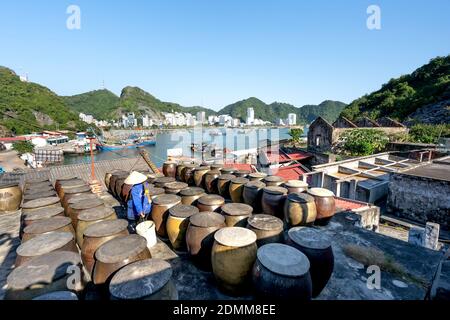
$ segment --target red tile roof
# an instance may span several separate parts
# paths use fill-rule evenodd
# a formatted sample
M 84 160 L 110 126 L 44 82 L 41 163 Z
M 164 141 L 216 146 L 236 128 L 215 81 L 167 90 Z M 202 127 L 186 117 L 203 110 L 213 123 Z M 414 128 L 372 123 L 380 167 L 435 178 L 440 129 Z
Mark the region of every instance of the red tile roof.
M 300 164 L 284 167 L 279 168 L 275 175 L 280 177 L 286 180 L 299 180 L 300 178 L 305 172 L 300 166 Z
M 312 155 L 306 152 L 299 151 L 297 152 L 289 153 L 281 151 L 281 150 L 277 153 L 272 153 L 272 151 L 268 149 L 266 153 L 269 163 L 284 163 L 292 161 L 299 161 L 305 159 L 310 158 Z
M 367 206 L 367 204 L 361 202 L 349 200 L 349 199 L 340 198 L 336 197 L 335 200 L 337 211 L 341 210 L 342 211 L 352 210 L 360 208 Z

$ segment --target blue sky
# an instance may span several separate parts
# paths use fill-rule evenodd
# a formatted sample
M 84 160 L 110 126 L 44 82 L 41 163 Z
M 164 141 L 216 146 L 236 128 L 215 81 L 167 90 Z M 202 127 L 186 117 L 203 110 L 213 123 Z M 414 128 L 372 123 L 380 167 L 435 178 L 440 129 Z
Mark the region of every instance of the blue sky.
M 60 95 L 72 95 L 100 88 L 104 79 L 107 88 L 119 95 L 124 86 L 131 85 L 140 87 L 161 99 L 186 105 L 202 105 L 216 109 L 254 95 L 266 102 L 280 101 L 296 105 L 317 104 L 326 99 L 349 101 L 377 89 L 391 78 L 410 72 L 429 61 L 432 57 L 450 54 L 450 0 L 413 1 L 349 0 L 336 1 L 264 0 L 75 0 L 67 1 L 63 0 L 21 0 L 0 2 L 0 65 L 9 67 L 20 73 L 28 72 L 31 80 L 47 86 Z M 375 4 L 381 8 L 381 30 L 370 30 L 366 28 L 367 6 Z M 81 10 L 81 30 L 66 29 L 67 6 L 77 4 Z

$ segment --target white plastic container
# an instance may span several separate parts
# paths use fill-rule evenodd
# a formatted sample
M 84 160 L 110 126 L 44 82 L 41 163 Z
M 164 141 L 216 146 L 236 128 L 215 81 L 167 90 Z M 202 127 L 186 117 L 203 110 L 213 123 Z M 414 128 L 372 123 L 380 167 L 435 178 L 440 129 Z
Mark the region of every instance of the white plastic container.
M 137 234 L 143 237 L 147 240 L 147 247 L 150 248 L 154 246 L 157 242 L 155 227 L 155 225 L 153 221 L 148 220 L 139 224 L 136 226 L 136 230 Z

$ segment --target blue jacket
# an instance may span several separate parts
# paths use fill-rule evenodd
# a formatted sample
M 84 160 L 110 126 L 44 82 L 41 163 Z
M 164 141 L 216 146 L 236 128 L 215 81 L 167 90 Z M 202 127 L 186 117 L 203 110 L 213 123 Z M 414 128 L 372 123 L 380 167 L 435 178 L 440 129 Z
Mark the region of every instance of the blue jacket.
M 152 205 L 148 200 L 147 196 L 145 194 L 145 189 L 148 188 L 148 184 L 146 182 L 144 188 L 144 184 L 138 184 L 133 186 L 130 192 L 130 198 L 127 203 L 128 215 L 129 217 L 133 216 L 137 219 L 140 213 L 144 213 L 147 217 L 151 211 Z

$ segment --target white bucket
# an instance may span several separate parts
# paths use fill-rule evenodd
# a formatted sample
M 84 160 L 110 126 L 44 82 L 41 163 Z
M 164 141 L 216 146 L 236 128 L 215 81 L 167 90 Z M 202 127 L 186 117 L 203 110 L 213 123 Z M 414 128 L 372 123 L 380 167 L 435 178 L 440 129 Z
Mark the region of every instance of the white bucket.
M 141 223 L 136 226 L 136 230 L 137 234 L 144 237 L 147 241 L 147 247 L 150 248 L 154 246 L 157 242 L 155 227 L 155 226 L 154 222 L 149 220 Z

